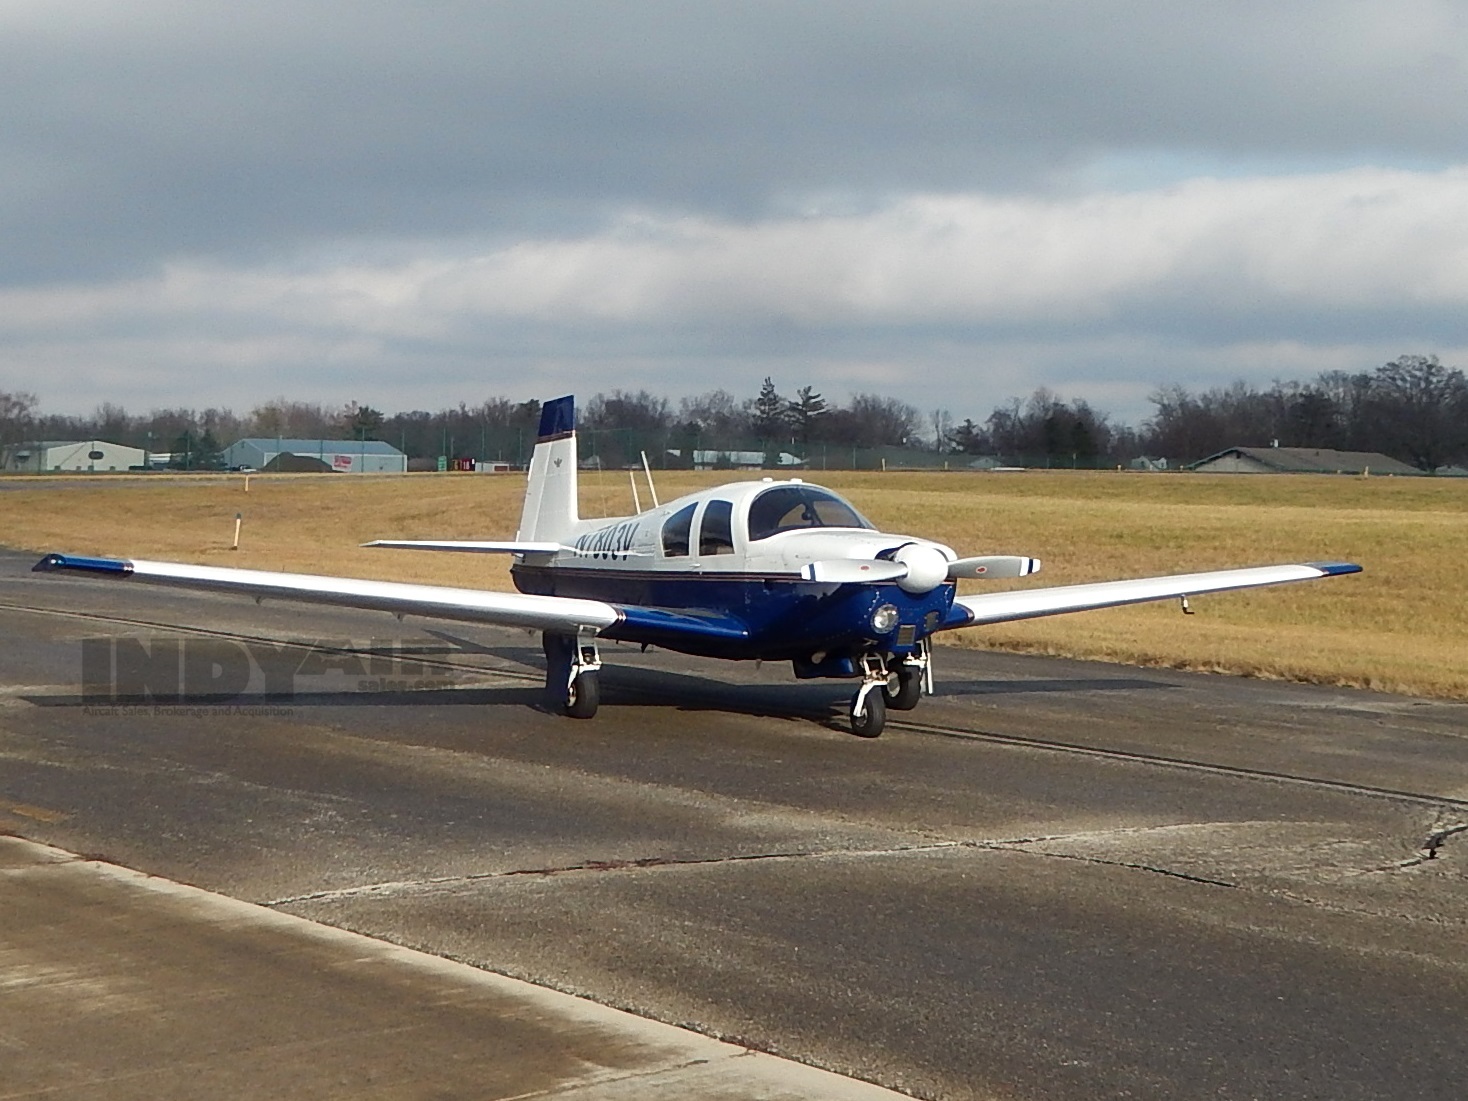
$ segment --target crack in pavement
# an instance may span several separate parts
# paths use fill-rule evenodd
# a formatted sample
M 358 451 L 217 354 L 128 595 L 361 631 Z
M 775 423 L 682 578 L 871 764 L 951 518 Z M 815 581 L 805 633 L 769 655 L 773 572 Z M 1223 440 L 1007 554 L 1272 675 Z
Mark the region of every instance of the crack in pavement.
M 1035 843 L 1035 841 L 1017 842 L 977 843 L 973 846 L 998 851 L 1018 852 L 1033 856 L 1075 861 L 1082 863 L 1123 868 L 1151 873 L 1199 884 L 1237 889 L 1239 883 L 1207 877 L 1138 862 L 1111 859 L 1072 853 L 1048 852 L 1037 852 L 1024 846 Z
M 834 857 L 880 857 L 963 849 L 1019 853 L 1035 857 L 1060 859 L 1141 871 L 1204 885 L 1237 888 L 1239 884 L 1139 862 L 1068 853 L 1038 852 L 1027 846 L 1075 837 L 1095 837 L 1094 831 L 1078 834 L 994 839 L 944 840 L 874 849 L 816 849 L 763 852 L 691 858 L 655 857 L 590 860 L 568 865 L 523 868 L 370 883 L 280 897 L 258 903 L 271 908 L 313 902 L 389 895 L 524 876 L 548 877 L 576 873 L 596 873 L 676 867 L 690 867 Z M 1114 832 L 1146 832 L 1140 827 L 1124 827 Z
M 654 857 L 586 861 L 571 865 L 516 869 L 445 876 L 413 880 L 388 881 L 284 897 L 259 903 L 269 908 L 297 903 L 393 893 L 522 876 L 552 876 L 572 873 L 635 870 L 648 868 L 705 866 L 732 863 L 789 860 L 826 856 L 882 856 L 963 847 L 968 843 L 947 841 L 925 844 L 870 850 L 826 849 L 765 852 L 694 858 Z

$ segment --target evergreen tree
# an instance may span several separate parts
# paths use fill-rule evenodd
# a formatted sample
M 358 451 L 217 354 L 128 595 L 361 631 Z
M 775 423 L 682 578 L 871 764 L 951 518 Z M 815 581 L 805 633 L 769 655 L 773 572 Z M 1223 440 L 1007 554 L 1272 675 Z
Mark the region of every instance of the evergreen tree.
M 778 393 L 771 377 L 765 376 L 759 395 L 754 402 L 751 428 L 759 438 L 766 441 L 782 437 L 787 426 L 786 415 L 786 402 Z
M 947 445 L 953 449 L 966 454 L 987 454 L 993 451 L 993 445 L 987 433 L 971 419 L 966 419 L 947 434 Z
M 828 407 L 823 397 L 810 386 L 804 386 L 797 391 L 796 398 L 786 404 L 786 416 L 796 439 L 804 445 L 819 434 L 819 421 L 828 414 Z
M 363 440 L 372 439 L 379 439 L 385 422 L 384 414 L 367 405 L 351 402 L 343 409 L 342 422 L 351 439 Z

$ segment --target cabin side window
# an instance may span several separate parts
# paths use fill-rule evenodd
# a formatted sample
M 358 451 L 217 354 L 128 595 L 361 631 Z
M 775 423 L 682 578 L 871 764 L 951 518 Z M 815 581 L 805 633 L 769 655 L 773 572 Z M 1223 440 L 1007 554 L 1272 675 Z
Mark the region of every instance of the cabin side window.
M 662 551 L 666 558 L 688 556 L 690 552 L 690 530 L 697 505 L 689 505 L 677 512 L 664 523 L 661 534 Z
M 732 529 L 732 517 L 733 507 L 730 501 L 716 499 L 708 502 L 705 507 L 700 526 L 700 556 L 734 554 L 734 547 Z

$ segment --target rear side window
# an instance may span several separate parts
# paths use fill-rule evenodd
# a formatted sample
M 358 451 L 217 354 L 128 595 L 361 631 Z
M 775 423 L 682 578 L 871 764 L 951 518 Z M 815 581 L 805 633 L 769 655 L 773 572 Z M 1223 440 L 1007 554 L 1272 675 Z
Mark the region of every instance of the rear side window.
M 700 528 L 700 555 L 718 555 L 734 553 L 732 530 L 732 503 L 724 500 L 710 500 L 705 507 Z
M 662 548 L 665 557 L 675 557 L 688 556 L 690 551 L 690 531 L 696 507 L 696 503 L 679 510 L 664 523 L 661 534 Z

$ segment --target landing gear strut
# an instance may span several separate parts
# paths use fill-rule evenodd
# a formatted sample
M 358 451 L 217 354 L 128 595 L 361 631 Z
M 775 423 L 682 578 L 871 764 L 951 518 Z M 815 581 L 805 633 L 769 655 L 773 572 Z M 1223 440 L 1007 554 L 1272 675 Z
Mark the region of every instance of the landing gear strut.
M 851 701 L 850 726 L 853 733 L 862 737 L 878 737 L 884 728 L 887 710 L 908 711 L 916 706 L 924 692 L 932 693 L 930 642 L 924 638 L 916 653 L 900 660 L 891 655 L 870 652 L 861 658 L 862 684 Z
M 917 653 L 890 668 L 889 677 L 882 687 L 883 700 L 890 710 L 907 711 L 916 707 L 924 691 L 932 694 L 930 641 L 924 638 Z
M 543 647 L 547 662 L 546 689 L 551 706 L 565 715 L 575 718 L 592 718 L 599 707 L 599 679 L 598 674 L 601 664 L 594 634 L 587 632 L 577 635 L 560 634 L 545 632 L 542 637 Z
M 850 726 L 852 733 L 860 737 L 874 738 L 880 735 L 885 726 L 887 705 L 884 696 L 889 674 L 882 654 L 869 654 L 862 657 L 863 681 L 852 701 L 850 716 Z

